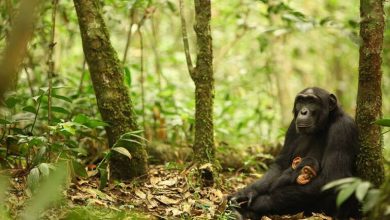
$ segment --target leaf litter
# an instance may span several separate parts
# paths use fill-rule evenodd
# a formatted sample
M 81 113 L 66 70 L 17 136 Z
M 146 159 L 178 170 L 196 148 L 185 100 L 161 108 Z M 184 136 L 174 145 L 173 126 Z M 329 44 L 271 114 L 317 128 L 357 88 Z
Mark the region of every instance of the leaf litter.
M 73 182 L 65 193 L 68 203 L 71 207 L 77 205 L 83 206 L 90 205 L 107 208 L 114 210 L 136 210 L 153 215 L 157 219 L 216 219 L 225 212 L 227 203 L 226 196 L 244 186 L 255 180 L 258 176 L 239 176 L 232 174 L 222 174 L 221 183 L 213 187 L 201 187 L 196 184 L 190 170 L 168 169 L 163 165 L 155 165 L 150 167 L 147 179 L 129 182 L 111 183 L 103 190 L 99 190 L 99 180 L 95 175 L 86 179 L 78 179 Z M 12 183 L 11 195 L 8 199 L 12 206 L 19 207 L 23 207 L 23 202 L 27 197 L 23 192 L 24 184 L 19 180 Z M 300 219 L 315 220 L 331 220 L 331 217 L 316 213 L 309 217 L 305 217 L 302 212 L 295 215 L 275 216 L 264 216 L 260 220 L 296 220 Z M 195 167 L 191 167 L 188 169 L 195 169 Z

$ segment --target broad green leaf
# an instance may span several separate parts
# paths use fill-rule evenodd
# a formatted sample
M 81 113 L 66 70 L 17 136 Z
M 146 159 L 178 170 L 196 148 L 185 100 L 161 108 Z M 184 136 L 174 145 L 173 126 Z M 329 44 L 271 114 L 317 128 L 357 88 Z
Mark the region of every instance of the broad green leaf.
M 40 165 L 39 163 L 38 170 L 39 168 L 41 175 L 42 173 L 42 176 L 46 177 L 48 176 L 50 172 L 49 165 L 46 163 L 41 163 Z
M 129 157 L 127 158 L 132 159 L 132 157 L 130 153 L 126 148 L 122 147 L 114 147 L 111 149 L 123 155 Z
M 390 118 L 383 118 L 385 119 L 380 119 L 374 122 L 377 124 L 383 126 L 390 127 Z
M 90 128 L 95 128 L 99 126 L 108 126 L 110 125 L 105 122 L 100 120 L 94 119 L 92 119 L 83 114 L 79 114 L 73 118 L 73 122 L 75 122 L 86 126 Z
M 37 112 L 36 108 L 33 106 L 26 106 L 22 108 L 23 111 L 30 112 L 34 114 L 38 113 Z
M 346 183 L 350 183 L 355 181 L 358 179 L 354 177 L 347 177 L 349 178 L 345 178 L 333 181 L 329 183 L 322 187 L 322 191 L 329 190 L 327 189 L 335 188 L 335 187 Z
M 51 109 L 53 112 L 61 113 L 66 114 L 70 114 L 70 112 L 64 108 L 62 107 L 56 106 L 52 106 Z
M 54 94 L 53 93 L 52 97 L 55 98 L 71 103 L 72 103 L 72 99 L 69 98 L 65 96 Z
M 362 202 L 368 191 L 371 185 L 370 182 L 365 182 L 367 181 L 363 182 L 362 182 L 357 186 L 355 194 L 357 199 L 361 202 Z
M 84 125 L 90 128 L 95 128 L 100 126 L 105 127 L 105 126 L 109 126 L 109 124 L 103 121 L 98 120 L 94 119 L 90 120 Z
M 72 160 L 73 169 L 75 173 L 77 176 L 87 178 L 88 176 L 88 175 L 83 165 L 77 161 L 76 160 Z
M 336 202 L 337 207 L 340 207 L 343 202 L 345 202 L 353 193 L 358 185 L 358 182 L 355 182 L 355 183 L 348 185 L 349 186 L 344 188 L 338 193 L 337 197 Z
M 380 196 L 380 191 L 377 189 L 372 189 L 368 192 L 363 204 L 363 208 L 362 208 L 364 213 L 368 212 L 368 211 L 372 210 L 373 207 L 378 203 Z
M 40 215 L 48 208 L 53 206 L 63 195 L 62 191 L 64 190 L 64 186 L 66 186 L 65 182 L 68 175 L 68 171 L 67 167 L 63 164 L 59 166 L 57 165 L 56 169 L 50 173 L 49 177 L 45 178 L 40 185 L 35 194 L 29 201 L 24 204 L 26 204 L 25 209 L 20 213 L 22 213 L 19 219 L 27 220 L 40 219 Z
M 80 123 L 78 124 L 83 124 L 87 122 L 89 119 L 86 115 L 82 114 L 80 114 L 76 115 L 73 119 L 73 122 Z
M 39 169 L 35 167 L 36 168 L 31 169 L 31 170 L 27 178 L 27 182 L 28 186 L 33 193 L 37 187 L 39 183 L 40 174 Z

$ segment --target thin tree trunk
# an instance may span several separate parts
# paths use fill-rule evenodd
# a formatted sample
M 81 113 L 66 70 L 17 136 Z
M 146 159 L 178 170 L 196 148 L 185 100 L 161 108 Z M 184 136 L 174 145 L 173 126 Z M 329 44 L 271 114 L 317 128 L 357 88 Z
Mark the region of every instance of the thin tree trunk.
M 213 62 L 213 58 L 212 41 L 210 25 L 211 15 L 211 4 L 210 0 L 195 0 L 195 12 L 196 24 L 194 27 L 197 39 L 197 55 L 196 66 L 194 70 L 193 79 L 195 83 L 195 99 L 196 103 L 195 122 L 195 136 L 194 151 L 198 161 L 213 161 L 215 157 L 214 132 L 213 127 L 213 103 L 214 93 Z
M 213 56 L 211 30 L 210 26 L 211 14 L 211 0 L 194 0 L 195 6 L 195 17 L 196 23 L 194 27 L 196 33 L 197 45 L 197 53 L 196 66 L 193 70 L 192 74 L 192 78 L 195 84 L 195 135 L 193 148 L 195 159 L 199 164 L 199 169 L 203 186 L 209 186 L 214 183 L 216 174 L 217 172 L 215 168 L 215 148 L 214 139 L 213 116 L 214 87 L 213 68 Z
M 360 7 L 361 20 L 360 31 L 360 35 L 362 39 L 362 43 L 360 47 L 359 72 L 359 80 L 357 101 L 356 120 L 360 132 L 361 150 L 358 160 L 358 172 L 361 177 L 370 181 L 378 187 L 383 181 L 384 175 L 381 128 L 372 122 L 382 117 L 381 109 L 382 105 L 381 80 L 382 76 L 381 69 L 381 56 L 383 40 L 384 23 L 383 0 L 360 0 Z
M 116 52 L 111 45 L 108 32 L 101 13 L 101 8 L 98 0 L 82 1 L 84 0 L 74 0 L 74 4 L 77 12 L 85 57 L 89 67 L 92 81 L 96 96 L 99 110 L 104 121 L 110 124 L 106 129 L 110 147 L 114 144 L 122 134 L 131 131 L 138 130 L 138 126 L 136 122 L 132 104 L 126 89 L 123 83 L 122 69 Z M 146 174 L 147 168 L 147 156 L 145 148 L 141 145 L 135 143 L 132 147 L 128 149 L 132 156 L 132 160 L 118 153 L 114 153 L 110 160 L 110 166 L 111 176 L 116 179 L 129 179 Z
M 17 83 L 15 83 L 18 76 L 19 68 L 20 64 L 23 60 L 27 50 L 27 45 L 29 41 L 32 36 L 37 13 L 41 1 L 35 0 L 21 0 L 20 3 L 18 16 L 16 17 L 14 22 L 12 22 L 12 26 L 5 49 L 4 49 L 2 58 L 0 61 L 0 99 L 2 99 L 5 92 Z
M 196 23 L 194 27 L 196 33 L 197 43 L 197 59 L 195 69 L 193 66 L 190 54 L 186 25 L 183 9 L 183 0 L 180 0 L 180 6 L 182 30 L 184 47 L 188 70 L 195 85 L 195 138 L 193 147 L 194 155 L 194 159 L 198 164 L 200 169 L 201 177 L 203 181 L 203 185 L 210 185 L 214 183 L 214 177 L 217 171 L 214 169 L 215 157 L 214 130 L 213 125 L 213 109 L 214 89 L 213 66 L 213 56 L 211 30 L 210 26 L 211 14 L 211 0 L 194 0 L 195 6 L 195 17 Z

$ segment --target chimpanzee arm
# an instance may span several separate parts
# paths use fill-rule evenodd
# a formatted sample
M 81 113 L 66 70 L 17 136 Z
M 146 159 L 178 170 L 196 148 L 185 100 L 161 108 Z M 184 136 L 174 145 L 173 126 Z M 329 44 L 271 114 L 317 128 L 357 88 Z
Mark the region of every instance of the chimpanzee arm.
M 275 182 L 279 177 L 283 171 L 290 167 L 289 160 L 290 162 L 290 156 L 293 150 L 292 143 L 295 139 L 297 137 L 295 128 L 295 124 L 294 120 L 293 120 L 286 134 L 286 137 L 283 149 L 280 153 L 276 158 L 274 163 L 271 165 L 269 170 L 258 180 L 230 196 L 230 198 L 238 202 L 248 201 L 247 205 L 250 206 L 253 199 L 259 195 L 266 194 L 271 186 L 271 184 Z

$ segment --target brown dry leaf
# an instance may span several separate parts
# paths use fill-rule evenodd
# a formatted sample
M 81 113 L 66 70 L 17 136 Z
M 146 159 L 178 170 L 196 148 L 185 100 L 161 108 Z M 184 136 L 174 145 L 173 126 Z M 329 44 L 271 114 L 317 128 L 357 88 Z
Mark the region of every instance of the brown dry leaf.
M 272 220 L 272 219 L 266 216 L 264 216 L 260 219 L 263 220 Z
M 333 220 L 333 218 L 329 216 L 323 215 L 325 214 L 317 213 L 312 213 L 312 217 L 307 218 L 311 220 L 317 220 L 315 219 L 322 220 Z
M 77 181 L 77 184 L 80 186 L 85 184 L 85 185 L 89 184 L 89 181 L 87 180 L 79 179 L 81 180 Z
M 135 191 L 135 195 L 140 198 L 142 199 L 146 199 L 146 194 L 142 191 L 138 189 L 136 190 Z
M 182 214 L 184 212 L 176 208 L 167 208 L 165 211 L 166 215 L 178 216 Z
M 222 192 L 218 189 L 211 189 L 211 191 L 210 189 L 211 193 L 209 197 L 211 201 L 213 201 L 217 204 L 221 203 L 222 202 L 224 197 Z
M 183 212 L 190 214 L 191 213 L 191 209 L 192 205 L 188 203 L 185 203 L 181 205 L 181 208 Z
M 87 175 L 88 177 L 92 177 L 98 174 L 98 171 L 96 170 L 90 170 L 92 171 L 87 171 Z
M 169 186 L 167 187 L 175 185 L 177 183 L 177 179 L 173 178 L 174 179 L 170 179 L 159 182 L 158 185 L 165 186 Z
M 148 200 L 148 202 L 147 206 L 148 210 L 151 210 L 156 208 L 156 206 L 157 208 L 159 204 L 158 203 L 155 199 L 150 199 L 152 200 Z
M 155 185 L 161 181 L 161 179 L 162 178 L 153 176 L 151 177 L 150 178 L 150 183 L 153 185 Z
M 105 207 L 108 207 L 108 205 L 104 202 L 100 200 L 96 199 L 89 199 L 88 201 L 88 205 L 97 205 Z
M 177 204 L 181 201 L 179 200 L 172 199 L 166 196 L 162 195 L 163 196 L 156 196 L 155 198 L 162 203 L 166 205 L 172 205 Z

